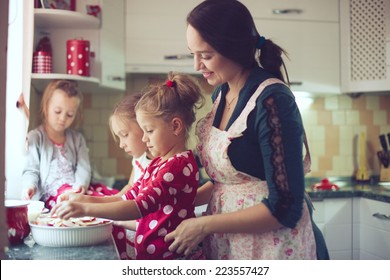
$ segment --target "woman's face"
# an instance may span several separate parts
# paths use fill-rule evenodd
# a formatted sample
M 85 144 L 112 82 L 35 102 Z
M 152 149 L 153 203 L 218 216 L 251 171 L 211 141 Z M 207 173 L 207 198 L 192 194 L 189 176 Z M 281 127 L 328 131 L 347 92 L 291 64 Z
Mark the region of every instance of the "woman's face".
M 113 116 L 111 120 L 111 125 L 113 133 L 118 137 L 119 141 L 119 147 L 123 149 L 128 155 L 138 158 L 144 154 L 147 148 L 144 142 L 142 142 L 143 132 L 136 121 L 137 120 L 130 120 L 126 123 L 114 116 Z
M 188 25 L 186 34 L 188 47 L 191 52 L 194 56 L 194 69 L 200 72 L 210 85 L 214 86 L 234 80 L 235 76 L 241 71 L 241 67 L 236 63 L 229 59 L 223 56 L 213 49 L 201 36 L 197 30 L 190 25 Z

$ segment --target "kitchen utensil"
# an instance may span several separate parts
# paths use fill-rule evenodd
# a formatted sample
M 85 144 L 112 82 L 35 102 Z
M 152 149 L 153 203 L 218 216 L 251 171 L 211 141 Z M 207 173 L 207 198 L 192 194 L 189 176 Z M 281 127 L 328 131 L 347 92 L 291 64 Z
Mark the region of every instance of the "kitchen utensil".
M 110 238 L 112 233 L 112 221 L 106 221 L 105 223 L 97 225 L 86 226 L 68 227 L 58 227 L 42 225 L 38 225 L 30 222 L 31 231 L 34 241 L 38 244 L 42 246 L 53 247 L 67 247 L 86 246 L 98 244 L 103 242 Z
M 8 239 L 11 245 L 19 244 L 23 242 L 23 239 L 29 235 L 30 231 L 30 227 L 28 221 L 28 206 L 29 202 L 20 200 L 5 200 L 6 215 L 7 219 L 8 231 Z
M 360 155 L 359 159 L 359 165 L 358 169 L 356 173 L 356 180 L 361 181 L 367 181 L 369 180 L 369 176 L 368 171 L 366 165 L 366 138 L 365 133 L 361 133 L 359 139 L 359 151 Z
M 390 144 L 390 133 L 388 133 L 387 135 L 389 146 Z
M 84 76 L 90 76 L 90 42 L 86 40 L 81 40 L 76 39 L 72 40 L 67 40 L 67 74 L 77 75 Z
M 331 190 L 339 190 L 340 188 L 336 184 L 329 182 L 329 179 L 327 178 L 323 178 L 320 183 L 313 184 L 312 187 L 313 190 L 324 190 L 328 191 Z
M 388 151 L 388 147 L 387 143 L 386 136 L 385 134 L 381 134 L 379 137 L 380 141 L 383 151 Z
M 390 151 L 379 151 L 378 150 L 377 155 L 381 163 L 384 168 L 388 168 L 390 163 Z

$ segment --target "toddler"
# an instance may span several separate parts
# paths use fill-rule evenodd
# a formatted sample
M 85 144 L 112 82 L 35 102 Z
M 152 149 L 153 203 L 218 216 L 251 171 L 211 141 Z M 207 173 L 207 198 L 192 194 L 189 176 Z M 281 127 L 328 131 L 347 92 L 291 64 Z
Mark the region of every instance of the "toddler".
M 81 105 L 83 97 L 75 82 L 64 80 L 54 80 L 49 83 L 43 94 L 41 102 L 41 110 L 42 124 L 29 132 L 27 138 L 28 146 L 25 165 L 22 174 L 22 182 L 23 188 L 22 195 L 22 199 L 29 200 L 39 191 L 40 199 L 45 202 L 45 207 L 51 209 L 55 204 L 59 189 L 65 187 L 76 192 L 84 193 L 87 189 L 90 183 L 91 173 L 88 151 L 85 140 L 81 133 L 74 130 L 79 123 L 81 115 Z

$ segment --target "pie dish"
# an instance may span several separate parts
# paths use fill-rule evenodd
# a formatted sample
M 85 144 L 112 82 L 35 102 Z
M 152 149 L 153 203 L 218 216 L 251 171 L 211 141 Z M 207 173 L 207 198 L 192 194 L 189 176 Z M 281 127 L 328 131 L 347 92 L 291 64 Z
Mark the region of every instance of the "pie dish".
M 45 215 L 41 215 L 37 220 L 29 223 L 34 241 L 41 246 L 56 247 L 67 247 L 88 246 L 98 244 L 103 242 L 110 238 L 112 233 L 112 221 L 105 219 L 90 217 L 74 218 L 67 220 L 62 220 L 58 218 Z

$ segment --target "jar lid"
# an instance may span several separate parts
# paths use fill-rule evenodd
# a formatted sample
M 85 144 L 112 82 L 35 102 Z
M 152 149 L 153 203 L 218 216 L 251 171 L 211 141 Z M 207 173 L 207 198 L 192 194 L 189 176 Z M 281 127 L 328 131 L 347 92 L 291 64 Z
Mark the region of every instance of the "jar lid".
M 41 51 L 37 51 L 32 54 L 35 56 L 51 56 L 49 52 Z

